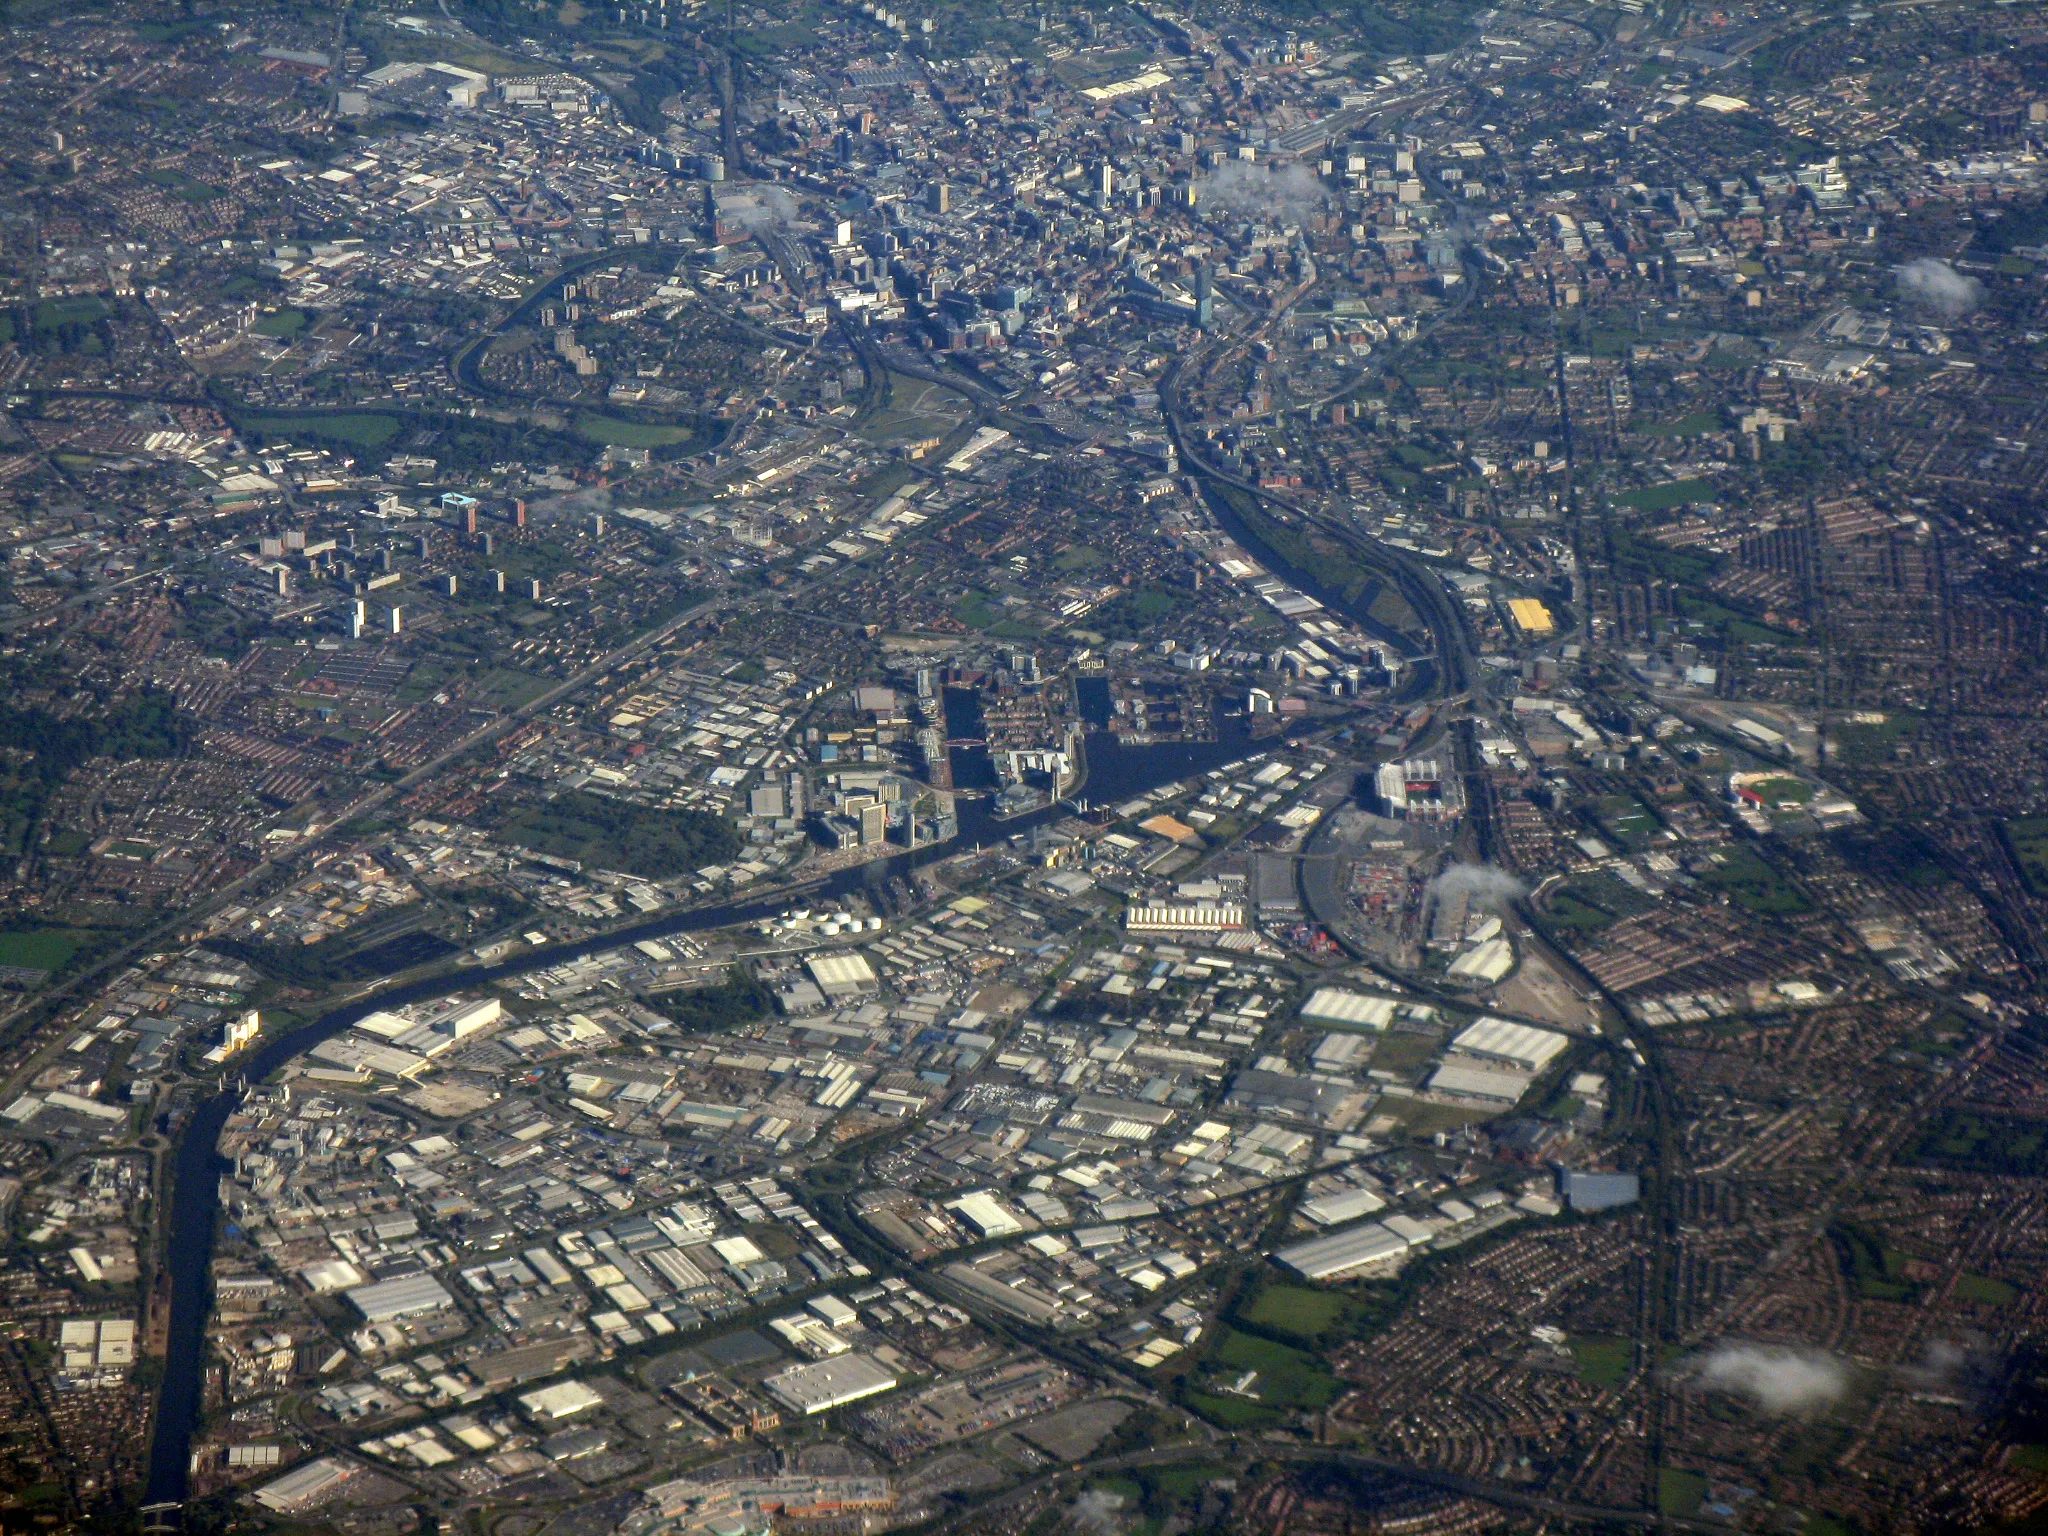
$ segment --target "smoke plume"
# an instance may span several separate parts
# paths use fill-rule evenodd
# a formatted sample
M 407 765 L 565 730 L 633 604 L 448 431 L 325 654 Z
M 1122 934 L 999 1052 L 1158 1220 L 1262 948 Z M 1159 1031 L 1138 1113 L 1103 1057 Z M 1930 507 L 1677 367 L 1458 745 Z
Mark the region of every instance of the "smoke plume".
M 1928 1341 L 1919 1360 L 1896 1368 L 1896 1377 L 1902 1385 L 1915 1392 L 1951 1397 L 1974 1402 L 1989 1394 L 1998 1370 L 1998 1359 L 1980 1339 L 1954 1340 L 1937 1338 Z
M 1970 1361 L 1970 1352 L 1962 1345 L 1943 1338 L 1928 1341 L 1920 1361 L 1900 1369 L 1900 1375 L 1914 1384 L 1922 1386 L 1951 1385 L 1961 1374 Z
M 1090 1536 L 1118 1536 L 1123 1527 L 1117 1516 L 1125 1501 L 1121 1495 L 1098 1489 L 1085 1491 L 1078 1496 L 1070 1512 L 1070 1522 L 1073 1528 Z
M 721 205 L 721 212 L 729 221 L 752 233 L 783 231 L 795 227 L 800 208 L 797 199 L 784 188 L 769 183 L 750 188 L 746 193 Z
M 587 487 L 579 490 L 534 501 L 530 509 L 536 520 L 577 517 L 610 510 L 613 500 L 611 492 L 604 487 Z
M 1848 1365 L 1834 1356 L 1811 1350 L 1731 1341 L 1722 1343 L 1688 1368 L 1688 1376 L 1710 1390 L 1748 1398 L 1763 1412 L 1779 1415 L 1808 1414 L 1833 1405 L 1847 1393 L 1851 1381 Z
M 1443 871 L 1431 884 L 1430 893 L 1439 900 L 1463 895 L 1476 907 L 1499 910 L 1527 894 L 1527 886 L 1511 875 L 1491 865 L 1455 864 Z
M 1935 258 L 1921 258 L 1896 267 L 1893 272 L 1900 298 L 1914 308 L 1930 313 L 1945 321 L 1953 322 L 1974 310 L 1982 300 L 1983 288 L 1978 281 L 1956 271 L 1947 261 Z
M 1253 217 L 1301 219 L 1329 203 L 1329 191 L 1308 167 L 1297 164 L 1266 166 L 1240 161 L 1226 161 L 1196 185 L 1198 207 L 1216 207 Z

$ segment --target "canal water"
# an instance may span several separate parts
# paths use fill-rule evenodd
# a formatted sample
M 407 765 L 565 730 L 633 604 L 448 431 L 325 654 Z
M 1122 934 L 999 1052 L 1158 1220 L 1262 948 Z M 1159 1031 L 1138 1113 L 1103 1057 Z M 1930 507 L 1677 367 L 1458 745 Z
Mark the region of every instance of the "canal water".
M 1110 681 L 1106 676 L 1093 675 L 1076 678 L 1075 689 L 1078 709 L 1084 725 L 1090 732 L 1107 731 L 1114 721 L 1114 700 Z
M 1372 617 L 1369 610 L 1377 585 L 1358 603 L 1349 602 L 1308 571 L 1291 564 L 1251 531 L 1221 494 L 1208 481 L 1203 482 L 1204 500 L 1224 531 L 1272 572 L 1349 620 L 1366 634 L 1389 645 L 1405 662 L 1396 702 L 1409 703 L 1437 696 L 1439 666 L 1434 658 L 1426 658 L 1414 638 Z
M 208 1323 L 212 1308 L 210 1265 L 220 1214 L 220 1180 L 229 1167 L 217 1150 L 222 1131 L 241 1094 L 232 1086 L 200 1105 L 183 1126 L 174 1155 L 166 1261 L 171 1281 L 171 1310 L 164 1375 L 159 1393 L 146 1496 L 148 1503 L 182 1503 L 187 1495 L 192 1447 L 200 1416 Z M 343 1006 L 288 1034 L 265 1042 L 241 1068 L 243 1081 L 260 1082 L 294 1058 L 376 1010 L 423 1002 L 645 939 L 722 928 L 775 915 L 789 907 L 788 894 L 768 896 L 680 913 L 578 943 L 551 947 L 492 966 L 477 967 L 388 989 Z M 1095 733 L 1086 739 L 1087 779 L 1077 790 L 1095 804 L 1116 804 L 1163 785 L 1226 765 L 1256 750 L 1243 720 L 1224 718 L 1219 741 L 1125 746 L 1110 732 Z M 961 836 L 952 844 L 932 845 L 838 873 L 803 893 L 808 905 L 843 897 L 958 852 L 963 844 L 999 841 L 1070 813 L 1063 804 L 997 823 L 978 799 L 959 802 Z M 948 733 L 970 722 L 979 728 L 979 704 L 955 716 L 954 695 L 972 690 L 947 690 Z
M 217 1153 L 219 1137 L 240 1096 L 232 1087 L 202 1104 L 185 1123 L 176 1149 L 167 1254 L 172 1300 L 165 1373 L 160 1390 L 148 1478 L 147 1502 L 183 1502 L 189 1483 L 190 1456 L 201 1404 L 207 1322 L 211 1313 L 210 1264 L 220 1209 L 219 1181 L 227 1166 Z M 372 1011 L 430 1000 L 647 938 L 721 928 L 777 914 L 789 905 L 788 895 L 770 896 L 681 913 L 598 938 L 379 992 L 265 1044 L 242 1068 L 247 1081 L 260 1081 L 317 1043 L 338 1034 Z M 1101 677 L 1077 682 L 1078 703 L 1086 726 L 1086 781 L 1074 791 L 1096 805 L 1112 805 L 1176 779 L 1191 777 L 1248 755 L 1253 745 L 1241 719 L 1221 718 L 1218 742 L 1126 746 L 1107 728 L 1114 714 L 1110 684 Z M 959 801 L 960 837 L 952 844 L 932 845 L 839 873 L 804 893 L 808 904 L 844 897 L 956 852 L 961 844 L 997 841 L 1068 814 L 1062 804 L 998 823 L 974 794 L 999 787 L 986 746 L 964 745 L 948 749 Z M 1420 654 L 1412 638 L 1382 623 L 1279 556 L 1245 526 L 1221 496 L 1206 497 L 1221 526 L 1278 575 L 1316 598 L 1410 660 L 1400 693 L 1404 700 L 1432 697 L 1436 691 L 1437 665 Z M 980 742 L 987 734 L 979 693 L 972 688 L 948 687 L 942 696 L 949 741 Z
M 985 741 L 987 728 L 979 691 L 971 687 L 947 686 L 943 691 L 942 700 L 948 740 L 953 743 L 948 750 L 954 790 L 964 793 L 993 792 L 1001 786 Z

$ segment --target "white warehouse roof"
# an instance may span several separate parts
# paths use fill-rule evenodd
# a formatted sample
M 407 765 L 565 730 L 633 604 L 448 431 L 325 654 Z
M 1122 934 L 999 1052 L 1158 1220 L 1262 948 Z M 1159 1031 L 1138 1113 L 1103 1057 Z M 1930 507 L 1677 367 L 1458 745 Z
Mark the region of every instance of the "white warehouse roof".
M 306 1507 L 352 1475 L 354 1468 L 334 1457 L 322 1457 L 299 1466 L 257 1491 L 254 1496 L 257 1501 L 273 1511 L 290 1512 Z
M 1487 939 L 1471 950 L 1455 958 L 1447 968 L 1449 975 L 1462 979 L 1498 982 L 1513 968 L 1515 957 L 1508 938 L 1496 935 Z
M 327 1294 L 365 1285 L 368 1277 L 357 1265 L 339 1258 L 317 1262 L 300 1268 L 297 1273 L 300 1279 L 316 1294 Z
M 1126 929 L 1133 932 L 1213 931 L 1238 930 L 1246 926 L 1245 908 L 1242 904 L 1224 903 L 1219 904 L 1169 905 L 1134 905 L 1126 910 Z
M 1301 1008 L 1301 1018 L 1345 1024 L 1378 1030 L 1385 1030 L 1393 1020 L 1397 1006 L 1394 1001 L 1326 987 L 1317 990 Z
M 352 1288 L 345 1294 L 369 1323 L 388 1322 L 453 1307 L 454 1298 L 437 1280 L 427 1275 L 413 1275 Z
M 814 956 L 806 961 L 806 965 L 819 988 L 834 1000 L 875 989 L 878 985 L 876 974 L 864 956 L 854 951 L 842 951 L 836 953 Z
M 1023 1231 L 1023 1222 L 990 1191 L 976 1191 L 948 1203 L 947 1208 L 955 1212 L 974 1228 L 982 1238 L 999 1238 Z M 1144 1128 L 1144 1134 L 1150 1136 L 1150 1126 Z
M 1300 1205 L 1299 1213 L 1320 1227 L 1333 1227 L 1383 1209 L 1386 1203 L 1382 1197 L 1367 1189 L 1350 1189 L 1311 1199 Z
M 810 1416 L 895 1388 L 897 1377 L 867 1354 L 853 1353 L 792 1368 L 770 1376 L 763 1383 L 767 1390 L 786 1405 Z
M 533 1418 L 559 1422 L 601 1405 L 603 1397 L 582 1381 L 564 1381 L 521 1394 L 520 1403 Z
M 1450 1051 L 1485 1060 L 1495 1061 L 1530 1073 L 1538 1072 L 1569 1046 L 1568 1038 L 1558 1033 L 1488 1016 L 1476 1020 L 1451 1042 Z
M 1437 1067 L 1428 1081 L 1428 1090 L 1463 1098 L 1510 1105 L 1518 1104 L 1533 1080 L 1529 1074 L 1478 1060 L 1461 1060 L 1453 1056 Z
M 1369 1043 L 1364 1036 L 1354 1033 L 1330 1032 L 1315 1047 L 1310 1057 L 1317 1071 L 1341 1072 L 1358 1064 L 1369 1052 Z
M 1314 1239 L 1278 1250 L 1273 1256 L 1279 1263 L 1310 1281 L 1340 1278 L 1375 1262 L 1407 1253 L 1410 1243 L 1378 1222 L 1371 1222 L 1332 1235 Z

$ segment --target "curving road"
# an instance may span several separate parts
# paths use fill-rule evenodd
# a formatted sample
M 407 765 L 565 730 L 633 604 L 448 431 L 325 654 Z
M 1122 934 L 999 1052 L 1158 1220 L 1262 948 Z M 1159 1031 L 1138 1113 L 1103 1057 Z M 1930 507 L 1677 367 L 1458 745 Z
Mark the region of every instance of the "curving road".
M 1190 367 L 1202 363 L 1217 346 L 1231 352 L 1264 334 L 1306 293 L 1298 288 L 1255 332 L 1198 347 L 1176 359 L 1163 376 L 1160 389 L 1162 410 L 1183 463 L 1199 476 L 1271 504 L 1360 550 L 1372 563 L 1392 574 L 1399 592 L 1430 629 L 1445 694 L 1455 696 L 1471 689 L 1475 666 L 1470 636 L 1461 613 L 1429 566 L 1408 553 L 1369 536 L 1347 520 L 1270 489 L 1261 488 L 1217 463 L 1205 453 L 1205 443 L 1190 433 L 1182 380 Z M 1469 295 L 1469 280 L 1466 295 L 1436 323 L 1459 311 Z M 1374 371 L 1383 371 L 1383 360 L 1375 360 Z
M 1333 1462 L 1451 1494 L 1464 1495 L 1501 1506 L 1586 1525 L 1636 1529 L 1722 1530 L 1726 1527 L 1661 1517 L 1649 1512 L 1557 1501 L 1486 1480 L 1418 1467 L 1342 1447 L 1294 1444 L 1234 1437 L 1223 1447 L 1233 1455 L 1292 1461 Z M 986 1522 L 990 1514 L 1039 1498 L 1056 1496 L 1063 1482 L 1098 1479 L 1118 1471 L 1215 1458 L 1218 1446 L 1194 1445 L 1140 1451 L 1059 1469 L 920 1528 L 929 1535 L 971 1529 Z

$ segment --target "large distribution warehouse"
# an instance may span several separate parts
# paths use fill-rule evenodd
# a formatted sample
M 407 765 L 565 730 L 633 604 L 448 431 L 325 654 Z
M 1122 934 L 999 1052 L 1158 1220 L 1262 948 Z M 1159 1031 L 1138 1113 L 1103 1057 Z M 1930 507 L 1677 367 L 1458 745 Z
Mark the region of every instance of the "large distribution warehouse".
M 771 1375 L 763 1383 L 766 1389 L 787 1406 L 810 1416 L 895 1388 L 897 1376 L 866 1354 L 852 1353 L 799 1366 Z
M 1568 1047 L 1568 1037 L 1555 1032 L 1488 1016 L 1476 1020 L 1452 1040 L 1449 1050 L 1454 1053 L 1531 1074 L 1541 1072 L 1545 1066 Z
M 427 1275 L 412 1275 L 348 1289 L 345 1293 L 368 1323 L 375 1324 L 396 1321 L 437 1311 L 454 1306 L 453 1296 L 435 1279 Z
M 1380 1222 L 1371 1222 L 1342 1232 L 1282 1248 L 1273 1255 L 1278 1262 L 1307 1280 L 1318 1281 L 1341 1278 L 1373 1264 L 1406 1252 L 1411 1243 Z

